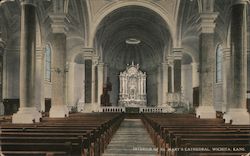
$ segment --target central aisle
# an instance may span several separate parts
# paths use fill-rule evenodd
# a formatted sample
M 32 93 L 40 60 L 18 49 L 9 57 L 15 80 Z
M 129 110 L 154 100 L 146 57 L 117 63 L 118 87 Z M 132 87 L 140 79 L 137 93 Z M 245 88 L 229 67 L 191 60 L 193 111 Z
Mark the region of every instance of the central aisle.
M 104 153 L 104 156 L 128 156 L 126 155 L 135 156 L 156 156 L 157 154 L 156 148 L 153 144 L 151 139 L 142 122 L 140 119 L 124 119 L 124 120 L 114 136 L 113 137 L 110 143 Z

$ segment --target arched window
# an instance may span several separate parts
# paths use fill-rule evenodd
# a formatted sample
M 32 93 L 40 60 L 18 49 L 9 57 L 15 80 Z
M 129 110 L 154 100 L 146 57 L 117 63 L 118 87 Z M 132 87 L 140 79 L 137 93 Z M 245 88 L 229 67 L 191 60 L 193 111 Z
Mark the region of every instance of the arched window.
M 220 43 L 217 47 L 216 52 L 216 81 L 217 83 L 222 81 L 222 55 L 223 53 L 221 44 Z
M 45 48 L 45 80 L 50 81 L 51 81 L 51 48 L 49 44 L 47 44 Z

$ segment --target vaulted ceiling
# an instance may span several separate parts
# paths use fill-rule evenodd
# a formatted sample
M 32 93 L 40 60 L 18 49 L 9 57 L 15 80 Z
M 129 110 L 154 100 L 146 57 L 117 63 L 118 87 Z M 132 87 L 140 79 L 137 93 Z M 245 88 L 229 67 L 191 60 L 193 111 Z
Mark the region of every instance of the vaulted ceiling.
M 198 40 L 198 30 L 196 22 L 199 14 L 198 0 L 128 0 L 128 2 L 142 3 L 148 6 L 152 5 L 156 6 L 168 17 L 172 24 L 166 25 L 166 20 L 153 11 L 145 7 L 132 5 L 123 7 L 119 7 L 103 18 L 98 26 L 97 31 L 94 35 L 96 50 L 102 54 L 103 61 L 108 63 L 115 68 L 120 69 L 132 59 L 137 63 L 141 63 L 143 68 L 156 67 L 164 58 L 164 53 L 170 50 L 172 39 L 171 37 L 178 37 L 182 44 L 194 58 L 198 58 L 199 53 Z M 81 44 L 84 46 L 90 36 L 90 31 L 93 24 L 102 14 L 102 10 L 113 9 L 109 6 L 121 5 L 127 1 L 124 0 L 68 0 L 68 17 L 70 21 L 68 37 L 73 39 L 69 39 L 69 46 L 73 47 Z M 16 0 L 12 2 L 3 3 L 0 7 L 0 37 L 8 40 L 8 44 L 18 47 L 20 31 L 20 1 Z M 216 21 L 216 41 L 226 42 L 230 23 L 230 7 L 233 0 L 215 0 L 214 11 L 218 12 L 219 16 Z M 39 23 L 42 30 L 43 40 L 46 40 L 47 27 L 45 26 L 48 21 L 48 14 L 53 10 L 52 1 L 44 0 L 40 0 L 37 6 Z M 127 38 L 136 38 L 142 42 L 137 45 L 131 45 L 124 43 Z M 177 30 L 176 36 L 170 36 L 170 30 Z
M 134 6 L 127 6 L 114 11 L 110 15 L 106 16 L 99 27 L 96 37 L 96 42 L 97 46 L 101 48 L 103 53 L 103 57 L 104 61 L 110 65 L 110 66 L 119 70 L 125 69 L 126 64 L 131 63 L 132 59 L 136 63 L 141 64 L 142 69 L 146 69 L 153 68 L 159 64 L 162 60 L 166 49 L 171 38 L 169 34 L 167 26 L 163 19 L 158 15 L 152 11 L 148 9 L 142 7 Z M 126 43 L 126 40 L 131 38 L 136 39 L 141 42 L 138 44 L 130 44 Z

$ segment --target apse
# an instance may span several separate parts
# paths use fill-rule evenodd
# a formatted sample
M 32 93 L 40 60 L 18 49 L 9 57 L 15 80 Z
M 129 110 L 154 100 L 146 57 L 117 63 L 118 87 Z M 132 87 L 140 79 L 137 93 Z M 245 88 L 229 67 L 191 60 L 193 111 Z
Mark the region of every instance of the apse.
M 111 101 L 113 104 L 117 103 L 118 91 L 119 88 L 118 77 L 119 72 L 124 71 L 127 65 L 132 63 L 139 64 L 142 71 L 147 72 L 147 96 L 149 105 L 155 105 L 157 102 L 157 67 L 161 64 L 163 60 L 166 56 L 171 45 L 171 39 L 167 23 L 166 23 L 162 17 L 150 9 L 139 6 L 126 6 L 113 11 L 103 19 L 101 23 L 98 28 L 95 38 L 95 46 L 100 54 L 102 60 L 108 67 L 108 74 L 113 84 L 113 89 L 111 95 Z

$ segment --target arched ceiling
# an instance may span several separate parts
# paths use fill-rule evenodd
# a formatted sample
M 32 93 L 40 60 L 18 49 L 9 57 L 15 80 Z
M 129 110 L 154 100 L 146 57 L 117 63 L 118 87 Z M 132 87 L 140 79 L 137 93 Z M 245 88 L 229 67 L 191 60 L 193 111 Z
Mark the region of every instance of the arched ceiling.
M 163 60 L 165 55 L 164 53 L 168 46 L 171 40 L 167 26 L 165 22 L 159 15 L 152 11 L 146 8 L 137 6 L 127 6 L 116 10 L 104 18 L 99 27 L 96 35 L 95 44 L 98 48 L 102 50 L 103 54 L 103 61 L 107 63 L 112 67 L 118 70 L 122 70 L 125 69 L 126 65 L 132 61 L 140 64 L 143 70 L 149 70 L 157 66 Z M 125 41 L 130 38 L 138 39 L 141 42 L 138 44 L 127 44 Z

